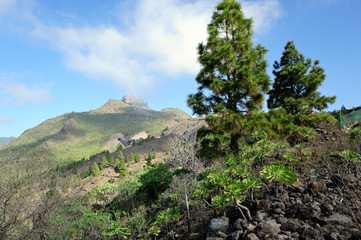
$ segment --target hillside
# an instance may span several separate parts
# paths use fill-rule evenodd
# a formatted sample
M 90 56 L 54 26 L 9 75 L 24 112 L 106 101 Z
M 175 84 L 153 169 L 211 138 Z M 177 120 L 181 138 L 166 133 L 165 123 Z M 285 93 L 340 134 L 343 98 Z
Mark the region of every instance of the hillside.
M 147 107 L 143 100 L 138 99 L 127 96 L 120 100 L 111 99 L 98 109 L 79 113 L 71 112 L 45 121 L 34 128 L 26 130 L 23 134 L 8 145 L 0 149 L 0 165 L 6 165 L 16 160 L 25 161 L 30 161 L 35 158 L 47 159 L 59 163 L 67 163 L 84 158 L 104 150 L 113 150 L 119 143 L 116 138 L 114 142 L 114 136 L 120 136 L 130 139 L 138 133 L 143 132 L 153 136 L 161 135 L 163 130 L 172 125 L 178 125 L 185 122 L 190 116 L 182 111 L 177 109 L 165 109 L 161 111 L 155 111 Z

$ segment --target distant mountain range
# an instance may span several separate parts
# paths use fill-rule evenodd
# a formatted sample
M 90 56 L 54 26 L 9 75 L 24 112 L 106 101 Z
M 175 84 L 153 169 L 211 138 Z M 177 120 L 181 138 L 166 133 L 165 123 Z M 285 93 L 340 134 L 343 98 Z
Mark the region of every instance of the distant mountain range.
M 0 147 L 2 147 L 8 144 L 16 138 L 14 137 L 0 137 Z
M 168 127 L 175 125 L 181 125 L 185 127 L 184 123 L 193 117 L 178 109 L 169 108 L 158 111 L 153 110 L 147 107 L 143 100 L 128 96 L 124 96 L 122 100 L 111 99 L 98 109 L 87 112 L 75 113 L 76 112 L 69 113 L 47 120 L 35 127 L 27 130 L 20 136 L 4 147 L 0 148 L 0 166 L 8 165 L 15 161 L 28 162 L 36 158 L 48 159 L 57 163 L 67 163 L 89 157 L 94 154 L 107 149 L 114 150 L 119 143 L 119 139 L 131 139 L 139 133 L 144 133 L 145 135 L 160 136 L 167 132 Z

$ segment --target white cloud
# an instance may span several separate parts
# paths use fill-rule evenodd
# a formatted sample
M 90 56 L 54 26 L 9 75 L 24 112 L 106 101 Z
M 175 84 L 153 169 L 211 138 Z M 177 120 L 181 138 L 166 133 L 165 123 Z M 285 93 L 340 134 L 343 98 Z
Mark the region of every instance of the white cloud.
M 89 27 L 78 27 L 74 26 L 64 27 L 52 27 L 38 22 L 32 36 L 49 41 L 63 56 L 66 64 L 69 68 L 95 78 L 108 79 L 133 92 L 150 89 L 159 76 L 165 77 L 175 77 L 183 75 L 195 75 L 199 68 L 197 61 L 197 46 L 199 42 L 205 42 L 207 35 L 206 30 L 214 7 L 218 1 L 214 0 L 197 0 L 190 2 L 184 2 L 180 0 L 138 0 L 131 15 L 133 20 L 132 25 L 125 27 L 123 31 L 113 25 Z M 261 0 L 254 2 L 242 2 L 243 9 L 247 17 L 252 17 L 255 22 L 254 27 L 256 32 L 265 32 L 269 30 L 273 21 L 281 16 L 281 11 L 277 0 Z
M 0 123 L 10 123 L 14 120 L 8 117 L 6 117 L 0 114 Z
M 17 83 L 12 83 L 4 81 L 3 81 L 1 82 L 0 83 L 0 90 L 3 94 L 8 96 L 11 100 L 7 100 L 9 101 L 13 104 L 22 105 L 24 105 L 28 103 L 46 103 L 52 101 L 52 97 L 49 92 L 48 89 L 44 88 L 29 88 L 23 84 Z
M 254 22 L 254 31 L 260 33 L 266 32 L 270 30 L 274 21 L 281 17 L 283 13 L 279 4 L 278 0 L 261 0 L 257 1 L 242 1 L 242 8 L 244 12 L 246 17 L 253 18 Z

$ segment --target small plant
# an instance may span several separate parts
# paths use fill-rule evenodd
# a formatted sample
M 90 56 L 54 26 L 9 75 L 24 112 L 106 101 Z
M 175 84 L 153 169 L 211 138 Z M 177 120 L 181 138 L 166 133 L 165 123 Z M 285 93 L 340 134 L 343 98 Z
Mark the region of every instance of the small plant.
M 278 195 L 278 188 L 279 188 L 278 184 L 285 184 L 283 183 L 293 184 L 296 180 L 297 182 L 297 175 L 293 173 L 292 174 L 293 168 L 280 163 L 277 160 L 274 164 L 270 164 L 263 167 L 265 168 L 260 172 L 260 177 L 268 181 L 269 182 L 274 182 L 274 192 L 277 197 Z
M 361 153 L 361 127 L 357 127 L 353 129 L 350 132 L 350 143 L 354 145 L 354 149 L 359 152 L 360 155 Z
M 292 153 L 285 153 L 283 156 L 283 160 L 289 162 L 295 162 L 297 161 L 296 156 Z
M 131 234 L 131 230 L 119 222 L 112 222 L 111 225 L 103 230 L 103 235 L 104 235 L 108 237 L 112 237 L 117 236 L 117 240 L 118 238 L 123 239 L 127 239 L 130 234 Z
M 348 162 L 348 166 L 347 167 L 349 175 L 350 173 L 350 168 L 351 164 L 355 166 L 355 176 L 357 177 L 358 170 L 358 166 L 360 162 L 361 157 L 360 154 L 353 152 L 354 151 L 345 150 L 340 154 L 342 158 Z
M 162 211 L 158 214 L 156 220 L 153 225 L 148 231 L 148 234 L 156 236 L 158 236 L 162 229 L 164 231 L 174 239 L 174 231 L 172 227 L 172 225 L 178 221 L 180 219 L 181 215 L 177 206 L 172 208 L 169 208 Z

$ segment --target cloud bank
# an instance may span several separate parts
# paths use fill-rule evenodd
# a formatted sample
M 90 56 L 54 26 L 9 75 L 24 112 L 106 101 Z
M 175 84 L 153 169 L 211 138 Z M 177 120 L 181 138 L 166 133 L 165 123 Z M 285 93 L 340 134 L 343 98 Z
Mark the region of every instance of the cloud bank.
M 206 29 L 217 1 L 213 0 L 199 0 L 188 2 L 177 0 L 138 0 L 131 12 L 126 14 L 133 20 L 131 24 L 121 29 L 113 25 L 92 26 L 80 27 L 75 26 L 59 27 L 49 26 L 38 21 L 32 33 L 34 37 L 48 41 L 62 56 L 67 67 L 93 78 L 111 80 L 126 90 L 132 92 L 142 91 L 150 89 L 159 78 L 169 78 L 187 75 L 195 75 L 199 69 L 197 61 L 197 44 L 206 40 L 207 34 Z M 279 18 L 282 14 L 278 0 L 260 0 L 251 2 L 245 1 L 241 2 L 245 16 L 254 18 L 254 29 L 256 33 L 265 33 L 271 28 L 273 22 Z

